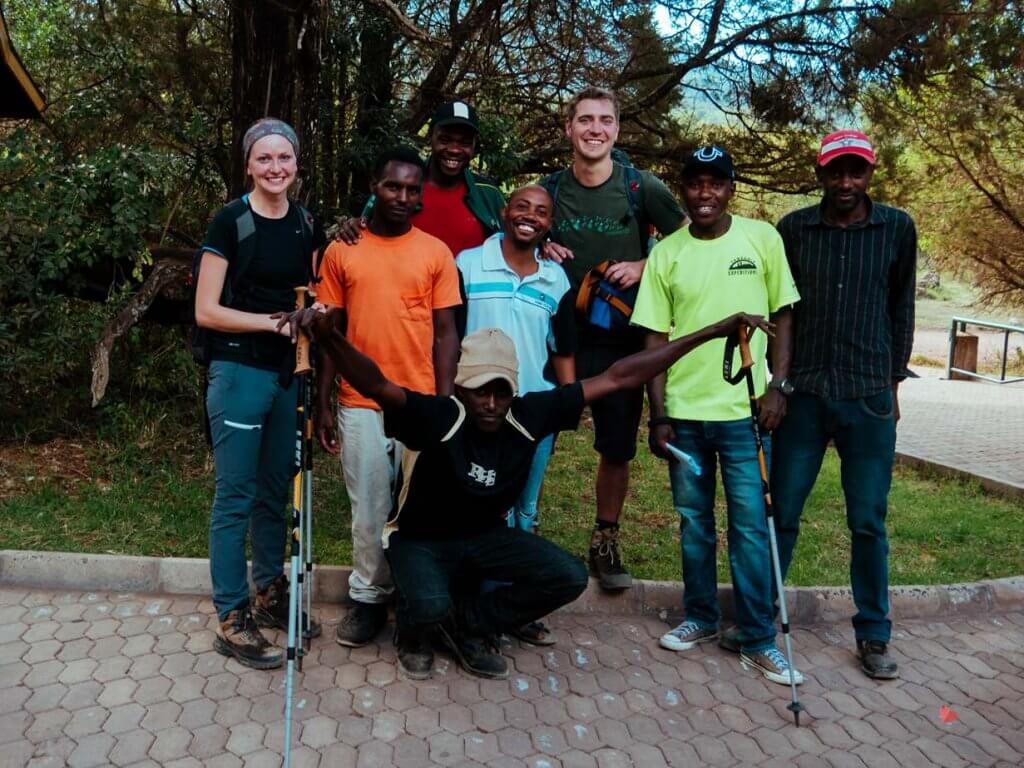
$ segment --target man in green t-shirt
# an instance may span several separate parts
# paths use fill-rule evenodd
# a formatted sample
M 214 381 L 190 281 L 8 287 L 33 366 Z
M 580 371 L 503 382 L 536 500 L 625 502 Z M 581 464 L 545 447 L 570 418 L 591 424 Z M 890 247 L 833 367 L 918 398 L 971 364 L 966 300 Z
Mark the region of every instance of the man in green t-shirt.
M 652 227 L 664 235 L 675 231 L 686 218 L 672 194 L 655 175 L 613 161 L 612 154 L 619 130 L 619 105 L 614 91 L 587 87 L 569 102 L 565 130 L 573 150 L 573 165 L 540 181 L 555 201 L 552 240 L 571 251 L 573 258 L 563 262 L 575 293 L 588 270 L 609 258 L 618 262 L 609 269 L 607 278 L 627 294 L 627 303 L 632 303 L 645 265 Z M 597 516 L 589 553 L 589 566 L 604 590 L 622 590 L 631 586 L 631 576 L 623 565 L 618 546 L 618 524 L 628 488 L 630 462 L 636 453 L 636 438 L 643 407 L 642 387 L 614 393 L 591 404 L 595 435 L 594 449 L 601 455 L 596 478 Z M 643 334 L 636 329 L 604 330 L 577 315 L 579 325 L 576 370 L 580 379 L 602 374 L 612 363 L 643 348 Z
M 679 652 L 718 638 L 720 613 L 717 598 L 715 504 L 716 464 L 721 467 L 728 517 L 728 546 L 742 664 L 756 668 L 771 681 L 789 685 L 789 664 L 775 646 L 769 541 L 755 442 L 751 427 L 746 389 L 728 384 L 722 377 L 724 341 L 704 345 L 648 384 L 651 418 L 651 450 L 669 461 L 673 500 L 680 517 L 685 621 L 659 639 L 662 647 Z M 641 283 L 632 322 L 648 329 L 647 347 L 657 347 L 735 309 L 771 315 L 781 338 L 791 333 L 789 306 L 799 300 L 780 236 L 770 224 L 729 214 L 728 205 L 735 191 L 735 170 L 729 154 L 718 146 L 704 146 L 690 155 L 684 166 L 684 198 L 691 224 L 665 239 L 653 249 Z M 753 373 L 759 397 L 766 390 L 766 335 L 760 334 L 752 338 Z M 772 362 L 776 381 L 784 381 L 789 362 L 776 355 Z M 765 409 L 761 415 L 767 429 L 775 426 L 776 415 Z M 668 444 L 685 454 L 687 461 L 673 459 Z M 794 670 L 795 681 L 802 682 L 802 675 Z

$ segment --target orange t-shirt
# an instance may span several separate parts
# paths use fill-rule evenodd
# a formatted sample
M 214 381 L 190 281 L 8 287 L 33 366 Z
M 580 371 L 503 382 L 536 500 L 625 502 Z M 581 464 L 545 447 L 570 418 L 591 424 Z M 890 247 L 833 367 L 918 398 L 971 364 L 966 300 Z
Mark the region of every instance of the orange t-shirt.
M 461 305 L 457 269 L 451 252 L 443 242 L 413 227 L 405 235 L 385 239 L 366 230 L 356 246 L 334 241 L 327 249 L 321 268 L 321 279 L 317 292 L 318 301 L 329 306 L 343 307 L 347 313 L 347 339 L 361 352 L 373 359 L 387 378 L 401 387 L 428 394 L 435 394 L 433 355 L 433 310 Z M 342 406 L 380 409 L 375 402 L 362 396 L 342 377 L 337 399 Z

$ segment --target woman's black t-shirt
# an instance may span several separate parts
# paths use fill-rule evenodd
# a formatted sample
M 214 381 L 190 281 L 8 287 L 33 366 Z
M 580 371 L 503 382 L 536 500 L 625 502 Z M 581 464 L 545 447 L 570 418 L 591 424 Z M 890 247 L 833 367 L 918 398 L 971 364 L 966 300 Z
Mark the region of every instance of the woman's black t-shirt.
M 299 207 L 290 201 L 287 214 L 281 219 L 271 219 L 252 212 L 255 228 L 255 251 L 231 304 L 232 309 L 260 314 L 294 310 L 295 306 L 295 287 L 307 285 L 311 276 L 312 262 L 310 253 L 304 253 L 303 224 Z M 244 333 L 240 334 L 210 331 L 212 360 L 229 360 L 271 370 L 280 370 L 285 364 L 285 359 L 294 355 L 294 348 L 286 337 L 266 332 Z M 221 208 L 211 222 L 202 248 L 226 259 L 229 264 L 229 277 L 238 252 L 236 220 L 229 208 Z M 312 248 L 322 251 L 326 243 L 326 237 L 319 223 L 314 219 Z

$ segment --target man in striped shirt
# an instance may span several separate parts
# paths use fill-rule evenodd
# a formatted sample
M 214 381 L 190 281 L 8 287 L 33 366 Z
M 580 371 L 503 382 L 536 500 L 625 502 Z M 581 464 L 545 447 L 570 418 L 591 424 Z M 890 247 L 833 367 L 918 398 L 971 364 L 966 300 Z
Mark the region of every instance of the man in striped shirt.
M 899 383 L 905 378 L 913 340 L 917 238 L 914 223 L 906 212 L 871 201 L 867 193 L 877 159 L 869 138 L 859 131 L 839 131 L 823 138 L 816 171 L 824 192 L 823 203 L 790 213 L 777 224 L 801 299 L 793 311 L 792 350 L 782 350 L 782 359 L 791 358 L 787 377 L 773 382 L 762 409 L 783 414 L 773 435 L 772 486 L 779 526 L 780 559 L 784 574 L 792 557 L 804 503 L 816 480 L 828 442 L 833 441 L 839 456 L 852 545 L 850 575 L 857 614 L 852 618 L 862 670 L 873 679 L 897 678 L 899 669 L 887 649 L 891 633 L 888 594 L 888 545 L 885 521 L 894 455 Z

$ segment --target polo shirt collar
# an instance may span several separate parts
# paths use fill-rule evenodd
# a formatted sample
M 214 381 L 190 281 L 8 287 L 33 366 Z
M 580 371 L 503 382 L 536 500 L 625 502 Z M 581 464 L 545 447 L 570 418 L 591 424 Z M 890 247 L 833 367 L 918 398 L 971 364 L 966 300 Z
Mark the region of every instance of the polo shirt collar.
M 883 215 L 877 205 L 875 205 L 870 196 L 864 195 L 870 212 L 867 219 L 847 229 L 856 229 L 883 225 L 885 223 Z M 823 214 L 825 202 L 824 197 L 819 204 L 813 208 L 806 222 L 807 226 L 829 227 L 833 226 L 825 221 Z
M 512 271 L 506 262 L 501 249 L 501 242 L 504 235 L 503 232 L 498 232 L 486 239 L 483 244 L 482 251 L 482 261 L 483 269 L 489 271 Z M 539 249 L 535 249 L 534 256 L 538 263 L 541 263 Z M 534 274 L 539 275 L 541 270 Z M 530 275 L 527 279 L 535 275 Z

